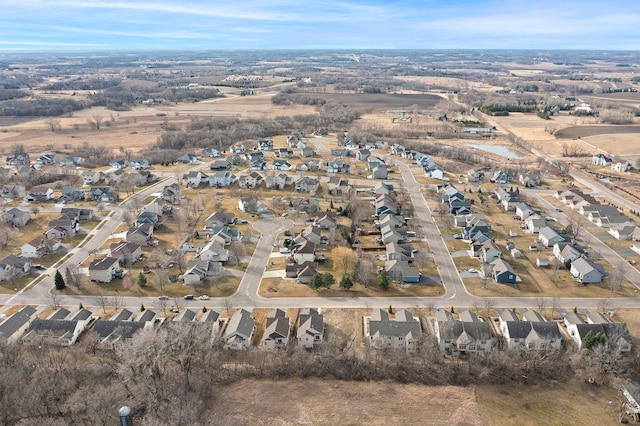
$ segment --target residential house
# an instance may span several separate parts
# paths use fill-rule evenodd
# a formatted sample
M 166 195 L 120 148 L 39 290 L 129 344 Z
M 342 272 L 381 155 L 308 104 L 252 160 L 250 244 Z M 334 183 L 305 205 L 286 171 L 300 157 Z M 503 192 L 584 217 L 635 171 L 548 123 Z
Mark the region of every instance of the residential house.
M 411 252 L 410 248 L 405 247 L 400 244 L 396 242 L 391 242 L 385 245 L 386 251 L 386 261 L 393 260 L 408 261 L 411 257 Z
M 123 273 L 121 269 L 117 258 L 111 257 L 105 257 L 105 258 L 92 261 L 89 267 L 89 273 L 91 281 L 103 283 L 111 282 L 115 278 L 121 278 Z
M 19 152 L 21 153 L 15 153 L 12 155 L 6 158 L 6 165 L 11 166 L 20 166 L 27 165 L 31 164 L 29 154 L 24 152 Z
M 59 227 L 52 227 L 54 228 L 49 228 L 44 234 L 45 238 L 52 240 L 62 240 L 66 239 L 68 234 L 66 229 Z
M 313 224 L 321 229 L 327 229 L 331 230 L 336 228 L 338 224 L 337 217 L 334 212 L 325 212 L 318 215 L 314 220 Z
M 220 150 L 214 147 L 205 147 L 207 148 L 203 148 L 201 152 L 201 156 L 205 157 L 216 158 L 221 156 L 221 154 Z
M 299 264 L 305 262 L 309 261 L 311 262 L 315 261 L 315 247 L 316 245 L 312 242 L 305 239 L 299 243 L 294 245 L 291 251 L 294 261 Z
M 185 153 L 177 158 L 176 161 L 181 163 L 190 164 L 197 164 L 198 162 L 198 158 L 196 154 L 190 153 Z
M 272 151 L 274 147 L 274 143 L 273 140 L 259 140 L 258 143 L 258 149 L 261 151 Z
M 252 317 L 250 312 L 244 309 L 240 309 L 234 313 L 228 323 L 224 337 L 224 347 L 233 350 L 241 350 L 248 349 L 251 345 L 251 341 L 255 328 L 255 319 Z
M 227 170 L 231 169 L 231 163 L 226 159 L 220 159 L 214 161 L 210 163 L 210 165 L 209 169 L 212 171 L 216 171 Z
M 24 307 L 10 316 L 0 324 L 0 341 L 8 343 L 16 342 L 20 337 L 28 328 L 31 323 L 35 318 L 36 309 L 30 306 L 24 306 Z
M 344 148 L 340 148 L 334 149 L 336 148 L 332 149 L 331 149 L 330 153 L 332 156 L 339 157 L 350 157 L 354 156 L 353 151 Z
M 213 239 L 206 243 L 198 252 L 197 257 L 202 260 L 208 261 L 219 262 L 223 263 L 229 261 L 229 251 L 225 249 L 223 244 Z
M 159 222 L 159 215 L 151 211 L 144 211 L 138 215 L 135 220 L 134 224 L 137 226 L 144 224 L 150 224 L 156 227 Z
M 109 162 L 109 166 L 110 166 L 112 170 L 118 170 L 123 169 L 125 168 L 127 164 L 125 160 L 123 159 L 114 159 Z
M 106 203 L 116 201 L 119 199 L 119 195 L 110 187 L 94 187 L 89 191 L 89 195 L 92 200 Z
M 325 330 L 323 315 L 316 308 L 305 308 L 300 310 L 298 317 L 297 331 L 296 335 L 297 341 L 299 346 L 309 349 L 316 347 L 322 344 Z
M 91 318 L 83 320 L 46 319 L 41 319 L 35 318 L 28 327 L 27 333 L 22 339 L 22 344 L 45 344 L 63 346 L 70 346 L 76 343 L 81 334 L 87 329 L 91 322 Z
M 485 177 L 485 175 L 484 171 L 480 171 L 472 170 L 467 173 L 467 181 L 470 183 L 478 183 L 484 181 Z
M 469 311 L 465 316 L 466 321 L 454 320 L 450 312 L 440 309 L 436 311 L 436 335 L 441 351 L 448 354 L 461 355 L 472 353 L 480 354 L 490 352 L 492 345 L 492 340 L 490 325 L 480 320 L 477 316 Z
M 244 197 L 239 199 L 238 205 L 238 209 L 243 212 L 252 213 L 264 213 L 268 212 L 268 207 L 263 203 L 258 201 L 257 197 Z
M 479 252 L 481 260 L 485 263 L 491 263 L 497 259 L 501 258 L 501 252 L 495 243 L 491 240 L 487 240 L 482 244 Z
M 381 179 L 383 180 L 388 178 L 388 170 L 386 165 L 384 164 L 380 164 L 372 169 L 372 174 L 368 176 L 368 178 L 373 179 Z
M 541 177 L 539 172 L 529 172 L 525 173 L 519 173 L 519 182 L 525 187 L 529 188 L 533 188 L 539 185 L 541 181 Z
M 562 338 L 557 322 L 543 322 L 521 321 L 501 321 L 500 326 L 506 341 L 508 349 L 513 350 L 539 350 L 543 351 L 550 350 L 560 350 L 562 347 Z
M 204 229 L 212 229 L 216 227 L 230 225 L 236 223 L 236 217 L 234 213 L 228 212 L 220 212 L 218 211 L 213 213 L 205 220 L 205 224 Z
M 189 261 L 187 264 L 185 272 L 181 277 L 185 285 L 197 285 L 206 279 L 219 276 L 223 271 L 223 267 L 221 262 L 202 260 L 197 258 Z
M 132 242 L 128 242 L 124 241 L 126 242 L 112 243 L 110 246 L 110 251 L 109 256 L 117 259 L 121 265 L 130 265 L 134 263 L 141 258 L 142 255 L 141 244 Z
M 523 221 L 527 218 L 537 213 L 535 211 L 525 203 L 521 202 L 516 204 L 515 209 L 515 214 L 519 219 Z
M 599 153 L 592 156 L 592 160 L 591 164 L 593 165 L 600 166 L 610 166 L 613 162 L 612 158 L 609 157 L 604 154 L 600 153 Z
M 119 170 L 114 170 L 106 172 L 103 176 L 105 185 L 116 186 L 121 184 L 123 180 L 128 174 L 122 169 L 117 169 Z
M 288 178 L 287 174 L 283 173 L 280 173 L 276 175 L 270 175 L 266 176 L 265 181 L 265 185 L 267 189 L 276 189 L 280 190 L 285 188 L 286 184 L 287 184 Z
M 67 156 L 60 161 L 60 165 L 63 166 L 78 166 L 84 164 L 85 160 L 83 157 L 73 156 Z
M 79 189 L 74 186 L 64 186 L 61 191 L 61 196 L 56 201 L 56 203 L 63 203 L 65 204 L 71 202 L 83 201 L 85 198 L 85 191 Z
M 616 162 L 611 164 L 611 170 L 617 172 L 625 172 L 629 171 L 634 168 L 633 167 L 632 163 L 628 161 L 624 160 L 626 161 L 622 161 Z
M 322 236 L 320 228 L 313 225 L 309 225 L 306 227 L 293 238 L 294 243 L 297 244 L 303 242 L 303 240 L 307 240 L 312 242 L 317 245 L 318 244 L 326 243 L 326 237 Z
M 74 218 L 70 218 L 66 216 L 61 216 L 60 218 L 49 221 L 48 225 L 49 229 L 56 228 L 61 228 L 65 231 L 66 235 L 71 236 L 76 234 L 80 228 L 79 221 Z
M 50 154 L 45 154 L 41 156 L 36 160 L 36 164 L 39 165 L 48 165 L 60 162 L 60 157 L 58 154 L 52 153 L 48 153 Z
M 270 350 L 285 349 L 287 345 L 290 331 L 290 322 L 284 310 L 279 309 L 274 309 L 267 314 L 266 319 L 266 327 L 260 344 L 262 349 Z
M 25 274 L 29 272 L 31 268 L 31 261 L 27 259 L 10 254 L 0 260 L 0 281 L 5 281 L 10 280 L 18 276 Z
M 49 187 L 34 187 L 31 192 L 26 195 L 23 199 L 26 202 L 36 202 L 40 203 L 49 201 L 54 199 L 54 190 Z
M 89 208 L 81 208 L 63 207 L 60 212 L 60 216 L 76 220 L 80 222 L 92 220 L 93 218 L 93 210 Z
M 582 284 L 595 283 L 600 283 L 603 277 L 602 273 L 586 260 L 583 258 L 578 258 L 571 263 L 570 272 L 575 279 Z
M 157 243 L 153 236 L 153 232 L 154 228 L 152 223 L 145 223 L 138 226 L 131 227 L 127 232 L 126 237 L 127 241 L 136 243 L 147 246 L 154 245 Z
M 605 342 L 610 345 L 616 348 L 621 352 L 630 352 L 632 347 L 632 340 L 626 324 L 624 323 L 611 323 L 593 324 L 577 323 L 567 326 L 567 330 L 573 339 L 578 348 L 581 348 L 584 340 L 587 335 L 595 336 L 600 335 L 605 337 Z
M 313 195 L 316 193 L 319 187 L 319 180 L 314 178 L 306 177 L 302 177 L 295 182 L 295 192 L 304 192 Z
M 254 189 L 257 185 L 258 187 L 263 180 L 263 176 L 256 172 L 252 172 L 248 175 L 243 174 L 238 177 L 239 188 L 246 189 Z
M 39 258 L 47 254 L 52 254 L 60 248 L 60 241 L 56 239 L 49 239 L 42 236 L 39 236 L 21 246 L 21 256 L 25 258 Z
M 26 225 L 31 219 L 31 215 L 29 211 L 25 210 L 21 210 L 14 207 L 2 214 L 2 217 L 5 223 L 17 227 L 21 227 Z
M 287 160 L 281 160 L 275 159 L 277 160 L 273 160 L 272 167 L 273 170 L 276 170 L 284 172 L 290 171 L 292 166 L 291 165 Z
M 218 171 L 209 175 L 209 183 L 210 187 L 225 187 L 229 186 L 236 181 L 236 175 L 233 174 L 226 171 Z
M 118 344 L 131 339 L 141 330 L 153 328 L 153 322 L 143 322 L 127 320 L 117 320 L 112 319 L 108 320 L 99 320 L 95 321 L 92 331 L 91 338 L 94 342 L 102 347 L 113 349 Z
M 356 159 L 360 161 L 367 161 L 368 159 L 371 155 L 371 153 L 369 149 L 361 149 L 356 152 Z
M 4 185 L 2 189 L 2 197 L 10 199 L 22 199 L 26 194 L 26 188 L 22 185 L 16 185 L 10 184 L 12 185 Z
M 161 196 L 163 200 L 171 204 L 180 204 L 182 197 L 180 188 L 178 184 L 174 183 L 175 184 L 168 185 L 164 187 Z
M 483 263 L 481 270 L 481 274 L 485 277 L 491 277 L 494 281 L 498 283 L 511 284 L 515 284 L 517 280 L 517 276 L 512 266 L 501 258 L 498 258 L 489 263 Z
M 337 159 L 335 160 L 329 161 L 327 165 L 327 173 L 350 173 L 350 164 L 341 159 Z
M 541 228 L 547 227 L 547 221 L 543 218 L 536 214 L 530 216 L 524 220 L 527 230 L 531 233 L 539 233 Z
M 556 243 L 553 247 L 553 254 L 558 260 L 564 264 L 568 262 L 572 262 L 576 259 L 580 258 L 584 256 L 584 250 L 577 246 L 564 242 Z
M 134 158 L 129 161 L 129 166 L 136 170 L 140 170 L 144 169 L 149 168 L 149 161 L 143 158 Z
M 199 171 L 191 171 L 182 175 L 182 182 L 183 186 L 188 187 L 195 188 L 199 187 L 202 182 L 209 179 L 207 175 Z
M 607 232 L 615 238 L 619 240 L 627 240 L 640 241 L 640 227 L 626 223 L 616 225 L 609 228 Z
M 313 157 L 317 154 L 315 152 L 312 148 L 308 147 L 304 147 L 300 148 L 300 155 L 302 158 L 306 158 Z
M 505 185 L 503 184 L 507 184 L 512 181 L 512 177 L 510 173 L 505 171 L 499 170 L 495 172 L 490 180 L 491 183 L 495 183 Z
M 86 170 L 82 172 L 82 178 L 84 186 L 93 185 L 103 180 L 105 175 L 102 172 L 94 170 Z
M 411 313 L 404 309 L 397 310 L 394 319 L 390 319 L 389 314 L 385 311 L 381 309 L 374 309 L 368 323 L 368 335 L 371 346 L 379 349 L 390 348 L 404 350 L 411 352 L 416 351 L 422 334 L 422 329 L 419 319 L 413 317 Z
M 556 244 L 565 241 L 565 238 L 559 234 L 552 228 L 548 226 L 539 229 L 539 238 L 541 243 L 546 247 L 551 247 Z

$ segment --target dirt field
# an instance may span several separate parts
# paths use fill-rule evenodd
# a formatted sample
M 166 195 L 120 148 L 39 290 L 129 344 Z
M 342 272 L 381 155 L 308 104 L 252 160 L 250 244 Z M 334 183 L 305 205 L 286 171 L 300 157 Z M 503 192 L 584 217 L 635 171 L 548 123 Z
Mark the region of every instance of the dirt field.
M 395 109 L 412 109 L 417 106 L 418 109 L 433 109 L 436 104 L 442 100 L 441 96 L 430 94 L 352 94 L 332 93 L 328 94 L 318 93 L 312 93 L 308 95 L 315 98 L 318 98 L 343 103 L 357 109 L 367 110 L 368 109 L 382 110 Z
M 383 425 L 392 424 L 421 425 L 526 425 L 615 424 L 613 415 L 618 403 L 616 390 L 575 382 L 542 387 L 513 384 L 500 386 L 456 387 L 436 387 L 390 383 L 368 383 L 313 379 L 291 379 L 286 381 L 245 380 L 219 388 L 211 409 L 216 424 L 250 425 Z
M 575 139 L 579 137 L 583 138 L 598 135 L 629 134 L 640 134 L 640 126 L 621 126 L 607 125 L 597 126 L 572 126 L 559 131 L 554 135 L 559 139 Z

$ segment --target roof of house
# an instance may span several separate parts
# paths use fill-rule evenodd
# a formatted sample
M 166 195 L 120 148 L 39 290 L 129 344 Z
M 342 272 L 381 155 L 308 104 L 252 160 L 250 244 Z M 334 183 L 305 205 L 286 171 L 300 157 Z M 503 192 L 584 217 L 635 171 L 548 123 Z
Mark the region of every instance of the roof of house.
M 511 310 L 506 309 L 502 309 L 500 310 L 499 311 L 499 315 L 500 321 L 508 322 L 509 321 L 519 321 L 519 320 L 516 314 Z
M 20 328 L 24 326 L 35 313 L 36 309 L 30 306 L 25 306 L 19 311 L 8 317 L 5 321 L 0 324 L 0 338 L 8 338 L 17 332 Z
M 234 334 L 238 334 L 248 339 L 251 335 L 255 324 L 255 321 L 250 312 L 244 309 L 239 309 L 241 310 L 235 312 L 229 321 L 229 322 L 225 336 L 225 338 L 230 336 Z
M 51 320 L 60 320 L 64 319 L 70 314 L 69 310 L 62 308 L 57 309 L 52 315 L 50 315 L 48 319 Z
M 74 313 L 74 315 L 70 319 L 74 321 L 85 320 L 91 317 L 92 313 L 92 312 L 86 309 L 83 308 Z
M 420 322 L 414 319 L 413 317 L 408 311 L 401 309 L 396 312 L 396 319 L 390 320 L 386 312 L 380 309 L 374 309 L 369 324 L 369 333 L 372 337 L 377 334 L 384 336 L 404 337 L 410 334 L 414 337 L 421 335 L 422 333 Z
M 297 332 L 297 336 L 300 337 L 305 334 L 309 334 L 313 335 L 318 334 L 322 334 L 324 330 L 324 322 L 323 315 L 319 313 L 317 309 L 313 308 L 305 308 L 300 311 L 298 318 L 298 322 L 299 324 Z
M 93 334 L 102 339 L 104 339 L 115 333 L 119 336 L 126 338 L 130 338 L 138 331 L 144 328 L 145 324 L 144 322 L 125 321 L 115 320 L 97 320 L 93 327 Z
M 557 322 L 548 322 L 540 323 L 542 322 L 519 321 L 508 321 L 506 324 L 510 338 L 515 339 L 525 339 L 530 336 L 533 331 L 537 336 L 549 339 L 561 339 L 561 335 L 558 326 Z
M 105 258 L 92 261 L 89 267 L 90 272 L 92 270 L 98 271 L 103 270 L 107 270 L 113 266 L 114 264 L 118 263 L 118 259 L 114 257 L 105 257 Z
M 532 310 L 528 310 L 522 314 L 523 320 L 523 321 L 532 322 L 545 322 L 545 319 L 537 312 Z

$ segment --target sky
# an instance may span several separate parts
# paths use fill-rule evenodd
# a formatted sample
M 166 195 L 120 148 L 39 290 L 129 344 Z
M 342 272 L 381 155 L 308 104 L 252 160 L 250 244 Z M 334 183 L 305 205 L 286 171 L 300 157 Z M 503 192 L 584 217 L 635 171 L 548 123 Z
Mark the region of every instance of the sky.
M 0 51 L 53 51 L 215 49 L 541 49 L 634 50 L 640 49 L 640 2 L 636 0 L 536 0 L 530 1 L 513 0 L 389 1 L 373 0 L 238 0 L 222 2 L 215 0 L 0 0 Z

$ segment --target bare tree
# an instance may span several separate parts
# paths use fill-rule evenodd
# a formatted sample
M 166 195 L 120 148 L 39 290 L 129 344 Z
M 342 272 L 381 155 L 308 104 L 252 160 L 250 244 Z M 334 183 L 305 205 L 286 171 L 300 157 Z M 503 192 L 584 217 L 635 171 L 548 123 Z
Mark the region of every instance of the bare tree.
M 91 128 L 97 131 L 101 129 L 104 118 L 99 114 L 94 114 L 88 119 L 87 120 L 89 124 L 90 124 Z
M 115 312 L 117 313 L 120 307 L 122 307 L 124 300 L 125 299 L 116 292 L 110 299 L 111 303 L 111 304 L 114 308 Z
M 372 286 L 376 284 L 377 280 L 377 273 L 374 258 L 372 254 L 368 254 L 362 257 L 358 263 L 358 280 L 366 287 Z
M 614 269 L 610 276 L 607 279 L 609 288 L 612 294 L 613 293 L 621 288 L 624 278 L 624 271 L 626 264 L 623 259 L 618 259 L 620 260 L 615 261 L 613 265 Z
M 45 122 L 48 126 L 51 131 L 52 132 L 56 132 L 54 131 L 60 130 L 60 119 L 54 117 L 46 120 Z
M 107 297 L 104 293 L 100 293 L 97 297 L 97 301 L 99 306 L 101 307 L 103 312 L 106 313 L 106 309 L 108 305 L 108 302 Z
M 167 315 L 166 314 L 167 303 L 168 301 L 167 299 L 163 297 L 158 299 L 158 306 L 161 311 L 162 309 L 163 314 Z
M 599 298 L 597 302 L 597 307 L 600 311 L 602 313 L 606 313 L 610 305 L 610 299 L 608 298 Z
M 68 265 L 65 269 L 65 279 L 68 284 L 73 286 L 77 288 L 78 290 L 81 288 L 82 284 L 82 276 L 76 272 L 76 267 L 71 266 L 73 265 Z
M 154 270 L 156 276 L 158 288 L 162 291 L 163 291 L 165 283 L 167 282 L 167 273 L 164 269 L 160 267 L 156 267 Z
M 227 296 L 224 300 L 224 305 L 226 312 L 227 316 L 231 315 L 230 314 L 230 310 L 232 307 L 231 299 L 228 297 Z
M 536 306 L 538 307 L 538 311 L 542 314 L 544 310 L 546 307 L 546 300 L 543 298 L 536 298 Z
M 53 309 L 59 309 L 60 307 L 60 303 L 57 292 L 55 293 L 51 292 L 47 294 L 47 305 Z
M 245 255 L 245 248 L 243 243 L 239 241 L 234 241 L 230 244 L 229 249 L 229 251 L 232 256 L 235 260 L 236 264 L 240 264 L 240 261 L 241 257 Z
M 494 308 L 495 304 L 495 302 L 493 299 L 489 298 L 485 298 L 484 300 L 484 304 L 486 309 L 486 315 L 487 317 L 490 315 L 490 311 Z

